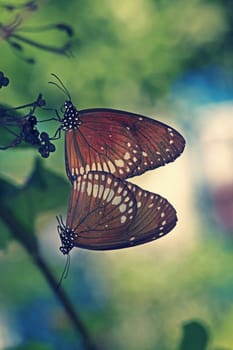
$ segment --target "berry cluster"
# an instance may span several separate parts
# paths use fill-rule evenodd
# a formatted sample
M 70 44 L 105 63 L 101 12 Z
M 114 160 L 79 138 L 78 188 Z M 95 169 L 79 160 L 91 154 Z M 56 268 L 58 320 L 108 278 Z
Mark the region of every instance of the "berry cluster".
M 40 146 L 38 150 L 42 157 L 47 158 L 49 157 L 50 152 L 55 152 L 56 148 L 55 145 L 50 142 L 49 136 L 46 132 L 42 132 L 40 135 L 41 143 L 40 141 Z
M 42 157 L 47 158 L 49 157 L 50 152 L 54 152 L 56 148 L 55 149 L 55 145 L 50 142 L 50 140 L 49 136 L 46 132 L 42 132 L 40 133 L 36 127 L 37 121 L 37 120 L 36 116 L 32 115 L 26 119 L 22 127 L 21 135 L 20 135 L 22 139 L 26 142 L 36 146 L 38 147 L 38 150 Z
M 4 73 L 0 71 L 0 88 L 7 86 L 9 83 L 9 79 L 8 78 L 4 76 Z

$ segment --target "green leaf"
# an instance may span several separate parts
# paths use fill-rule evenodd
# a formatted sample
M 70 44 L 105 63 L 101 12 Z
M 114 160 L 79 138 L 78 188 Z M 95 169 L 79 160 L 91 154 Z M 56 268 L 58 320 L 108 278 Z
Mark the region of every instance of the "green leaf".
M 1 221 L 0 222 L 0 233 L 1 231 L 0 238 L 0 249 L 5 249 L 10 242 L 13 238 L 10 234 L 10 232 L 6 225 Z
M 70 188 L 68 182 L 62 177 L 44 168 L 42 160 L 37 159 L 31 175 L 22 187 L 17 187 L 13 185 L 5 180 L 0 179 L 0 197 L 1 201 L 0 212 L 0 216 L 7 226 L 13 236 L 30 249 L 37 249 L 37 239 L 34 231 L 36 218 L 41 213 L 50 210 L 55 210 L 59 207 L 63 206 L 67 204 Z M 6 245 L 6 237 L 2 241 L 2 246 Z
M 184 324 L 183 329 L 183 336 L 179 347 L 178 350 L 206 350 L 209 340 L 209 334 L 205 327 L 202 323 L 195 321 L 191 321 Z

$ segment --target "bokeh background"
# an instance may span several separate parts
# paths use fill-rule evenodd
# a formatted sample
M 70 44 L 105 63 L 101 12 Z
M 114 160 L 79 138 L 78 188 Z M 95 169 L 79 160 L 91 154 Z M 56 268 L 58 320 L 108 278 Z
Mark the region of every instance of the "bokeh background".
M 56 1 L 11 2 L 13 9 L 0 1 L 0 69 L 10 80 L 10 86 L 0 89 L 0 102 L 14 107 L 34 101 L 41 92 L 49 107 L 60 110 L 66 98 L 59 89 L 48 84 L 53 72 L 60 77 L 68 89 L 77 108 L 105 107 L 126 110 L 149 116 L 173 126 L 183 134 L 187 142 L 184 154 L 173 163 L 133 179 L 135 183 L 168 199 L 177 208 L 179 222 L 170 234 L 158 241 L 129 249 L 109 252 L 94 252 L 73 248 L 68 276 L 62 284 L 74 308 L 84 323 L 90 335 L 101 349 L 142 350 L 233 350 L 233 281 L 232 277 L 233 221 L 233 79 L 233 0 L 173 0 L 101 0 Z M 82 335 L 75 331 L 63 307 L 30 254 L 5 223 L 0 220 L 0 350 L 11 349 L 86 349 Z M 38 242 L 40 254 L 58 281 L 67 262 L 58 249 L 60 244 L 56 228 L 56 215 L 61 214 L 65 217 L 70 188 L 64 170 L 64 137 L 56 142 L 57 151 L 44 161 L 35 149 L 21 147 L 0 151 L 1 202 L 0 210 L 7 205 L 32 232 L 33 240 Z M 74 35 L 70 38 L 62 31 L 57 29 L 35 32 L 36 27 L 64 23 L 73 27 Z M 50 47 L 62 47 L 67 40 L 72 40 L 72 54 L 66 55 L 51 52 Z M 48 47 L 44 49 L 19 40 L 17 34 Z M 40 126 L 50 133 L 55 132 L 59 124 L 51 122 Z M 10 33 L 7 26 L 19 18 L 21 24 Z M 34 58 L 35 64 L 26 63 L 26 58 Z M 9 41 L 20 44 L 21 48 L 12 45 Z M 46 185 L 41 184 L 41 175 Z M 19 31 L 28 27 L 29 31 Z

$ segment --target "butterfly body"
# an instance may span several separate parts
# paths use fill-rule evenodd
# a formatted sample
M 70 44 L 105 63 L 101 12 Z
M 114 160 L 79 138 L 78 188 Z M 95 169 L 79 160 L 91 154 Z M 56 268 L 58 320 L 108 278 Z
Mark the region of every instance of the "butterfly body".
M 75 130 L 82 124 L 79 118 L 79 113 L 75 107 L 74 109 L 72 102 L 70 101 L 66 101 L 64 105 L 65 110 L 64 117 L 62 120 L 62 122 L 61 129 L 65 131 L 74 130 Z

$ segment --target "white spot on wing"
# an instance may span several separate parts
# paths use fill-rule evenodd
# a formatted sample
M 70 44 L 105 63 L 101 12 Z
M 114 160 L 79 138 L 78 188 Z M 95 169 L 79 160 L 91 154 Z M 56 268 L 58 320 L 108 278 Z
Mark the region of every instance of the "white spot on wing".
M 117 170 L 116 169 L 113 163 L 109 160 L 108 161 L 108 165 L 111 173 L 113 173 Z
M 110 202 L 114 196 L 114 194 L 115 194 L 113 190 L 110 190 L 110 192 L 108 192 L 108 195 L 106 199 L 107 202 Z
M 87 188 L 87 192 L 88 196 L 90 196 L 92 192 L 92 183 L 90 182 L 88 182 Z
M 81 192 L 85 192 L 85 182 L 82 182 L 80 190 Z
M 118 194 L 122 193 L 123 189 L 122 185 L 121 187 L 120 185 L 117 190 L 117 193 L 120 193 Z
M 104 191 L 104 187 L 105 186 L 101 185 L 100 184 L 99 189 L 98 197 L 101 198 Z
M 100 171 L 102 170 L 102 167 L 100 163 L 98 161 L 97 166 L 97 170 Z
M 93 163 L 91 165 L 91 170 L 95 171 L 96 169 L 96 165 L 97 164 Z
M 120 221 L 122 224 L 126 222 L 127 218 L 124 214 L 123 217 L 122 215 Z
M 125 204 L 121 204 L 119 207 L 120 212 L 123 213 L 126 211 L 126 205 Z
M 126 160 L 130 159 L 130 153 L 128 152 L 126 152 L 124 156 L 122 157 Z
M 115 160 L 115 162 L 116 166 L 121 167 L 125 166 L 124 165 L 124 161 L 121 159 L 117 160 Z
M 88 163 L 85 168 L 85 171 L 88 173 L 90 171 L 90 167 Z
M 107 197 L 109 193 L 109 189 L 108 188 L 106 189 L 105 190 L 103 194 L 103 199 L 104 201 Z
M 106 163 L 104 161 L 103 166 L 103 170 L 107 172 L 108 172 L 108 167 Z
M 121 201 L 121 197 L 119 196 L 115 196 L 113 200 L 112 199 L 112 204 L 115 205 L 119 205 Z
M 93 189 L 92 193 L 94 198 L 96 198 L 98 194 L 99 186 L 95 184 L 93 185 Z

